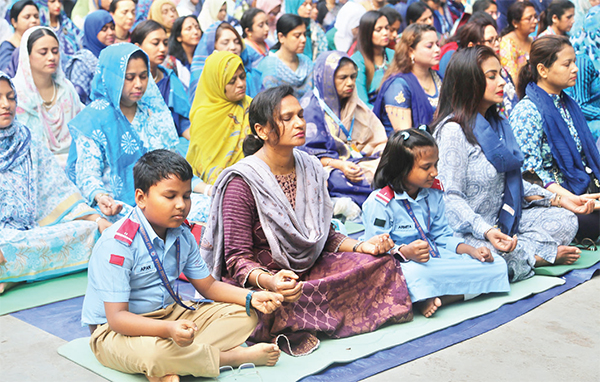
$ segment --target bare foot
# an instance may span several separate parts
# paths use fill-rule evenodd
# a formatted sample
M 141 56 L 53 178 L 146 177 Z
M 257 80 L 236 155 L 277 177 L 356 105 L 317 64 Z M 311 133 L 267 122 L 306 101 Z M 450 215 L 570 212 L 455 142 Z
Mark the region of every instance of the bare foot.
M 166 375 L 162 377 L 154 377 L 146 376 L 147 379 L 151 382 L 179 382 L 180 380 L 179 376 L 174 374 L 169 374 L 171 375 Z
M 423 315 L 427 318 L 431 317 L 437 310 L 438 308 L 442 306 L 442 302 L 440 298 L 438 297 L 434 297 L 418 303 L 418 308 Z
M 561 265 L 570 265 L 576 262 L 580 257 L 581 252 L 577 247 L 567 246 L 562 245 L 558 246 L 557 255 L 553 264 L 540 257 L 536 255 L 536 262 L 535 266 L 538 267 L 542 266 Z
M 572 264 L 577 261 L 580 257 L 581 252 L 578 248 L 569 246 L 558 246 L 557 255 L 554 264 L 557 265 L 562 265 L 560 264 L 568 265 Z
M 252 363 L 258 366 L 274 366 L 278 360 L 281 352 L 277 345 L 265 343 L 259 343 L 249 347 L 243 347 L 239 346 L 230 350 L 225 352 L 221 352 L 220 363 L 221 366 L 228 365 L 235 367 L 239 366 L 244 363 Z

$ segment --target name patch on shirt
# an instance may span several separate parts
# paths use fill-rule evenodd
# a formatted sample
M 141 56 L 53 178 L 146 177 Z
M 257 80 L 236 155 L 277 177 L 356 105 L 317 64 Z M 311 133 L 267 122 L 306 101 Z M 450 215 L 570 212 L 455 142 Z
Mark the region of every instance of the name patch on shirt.
M 124 257 L 122 256 L 111 254 L 110 258 L 109 263 L 114 264 L 119 266 L 123 266 L 124 262 Z
M 413 229 L 413 225 L 411 224 L 399 224 L 397 227 L 398 230 L 411 230 Z
M 153 267 L 152 263 L 147 263 L 149 264 L 145 264 L 138 266 L 135 273 L 138 274 L 148 273 L 153 271 L 154 267 Z

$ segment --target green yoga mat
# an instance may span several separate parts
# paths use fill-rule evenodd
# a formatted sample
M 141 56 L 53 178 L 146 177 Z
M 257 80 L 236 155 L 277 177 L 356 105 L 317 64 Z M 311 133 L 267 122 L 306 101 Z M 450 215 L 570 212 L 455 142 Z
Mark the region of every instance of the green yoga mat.
M 87 270 L 73 274 L 37 282 L 19 284 L 0 295 L 0 316 L 10 313 L 35 307 L 84 295 L 87 287 Z
M 233 373 L 223 373 L 217 380 L 224 381 L 250 381 L 260 380 L 264 382 L 295 381 L 320 371 L 335 362 L 346 363 L 369 355 L 381 350 L 392 347 L 457 324 L 466 320 L 483 315 L 496 310 L 502 305 L 520 300 L 533 294 L 542 292 L 556 286 L 564 284 L 564 280 L 555 277 L 535 276 L 534 277 L 511 285 L 511 292 L 484 296 L 472 300 L 443 307 L 431 318 L 427 319 L 417 313 L 413 322 L 387 326 L 373 332 L 342 339 L 328 339 L 321 341 L 319 348 L 310 355 L 295 358 L 283 353 L 276 367 L 257 367 L 258 375 L 242 377 Z M 59 354 L 111 381 L 118 382 L 146 382 L 145 376 L 124 374 L 104 367 L 96 360 L 88 344 L 90 338 L 80 338 L 61 346 L 58 350 Z M 186 377 L 183 381 L 202 381 L 210 379 Z
M 574 264 L 570 265 L 562 265 L 539 267 L 534 270 L 537 275 L 554 276 L 561 276 L 572 270 L 579 269 L 583 269 L 588 268 L 597 263 L 600 262 L 600 248 L 594 251 L 582 250 L 580 259 L 577 260 Z

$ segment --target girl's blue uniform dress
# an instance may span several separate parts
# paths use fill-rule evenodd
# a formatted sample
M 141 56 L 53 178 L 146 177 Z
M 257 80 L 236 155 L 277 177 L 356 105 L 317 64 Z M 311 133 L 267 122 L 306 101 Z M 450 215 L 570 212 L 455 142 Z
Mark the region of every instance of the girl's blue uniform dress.
M 409 261 L 401 264 L 405 276 L 412 302 L 422 301 L 429 298 L 447 295 L 470 295 L 497 292 L 506 292 L 510 290 L 506 264 L 503 258 L 494 255 L 494 262 L 483 263 L 467 254 L 456 254 L 456 247 L 464 241 L 454 236 L 445 216 L 445 207 L 442 190 L 434 189 L 420 189 L 416 199 L 412 199 L 406 192 L 396 195 L 390 187 L 373 191 L 363 205 L 363 220 L 365 227 L 365 238 L 388 232 L 396 245 L 407 244 L 422 238 L 404 203 L 407 201 L 429 242 L 431 247 L 436 247 L 440 258 L 430 256 L 429 262 L 423 263 Z

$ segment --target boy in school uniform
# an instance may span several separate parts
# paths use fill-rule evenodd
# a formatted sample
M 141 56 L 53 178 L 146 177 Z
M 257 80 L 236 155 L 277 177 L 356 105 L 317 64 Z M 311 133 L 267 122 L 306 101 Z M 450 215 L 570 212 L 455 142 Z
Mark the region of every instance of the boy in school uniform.
M 221 365 L 237 366 L 249 362 L 259 365 L 275 365 L 281 352 L 275 344 L 260 343 L 250 347 L 241 347 L 256 326 L 257 316 L 251 307 L 267 314 L 276 310 L 283 300 L 283 295 L 265 291 L 255 292 L 216 281 L 211 275 L 200 255 L 198 246 L 185 219 L 190 209 L 192 168 L 182 156 L 166 150 L 155 150 L 144 155 L 134 166 L 135 198 L 137 207 L 126 217 L 107 229 L 95 246 L 89 263 L 88 284 L 82 312 L 82 324 L 90 326 L 91 334 L 90 345 L 97 359 L 105 366 L 127 373 L 142 373 L 151 381 L 179 381 L 179 375 L 189 375 L 211 377 L 217 376 Z M 182 302 L 172 285 L 182 271 L 202 296 L 219 302 L 210 301 L 202 303 Z

